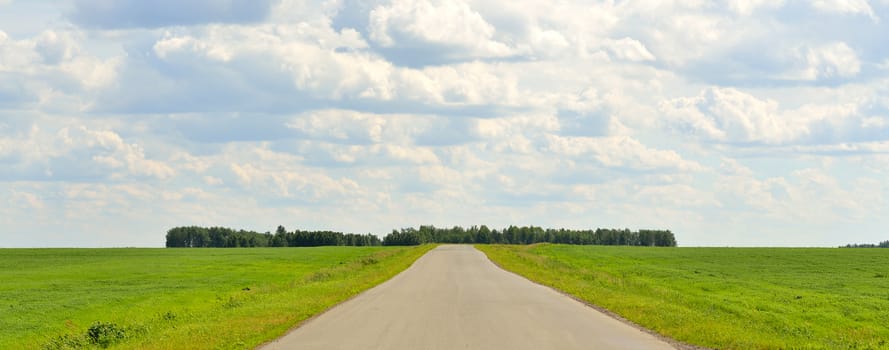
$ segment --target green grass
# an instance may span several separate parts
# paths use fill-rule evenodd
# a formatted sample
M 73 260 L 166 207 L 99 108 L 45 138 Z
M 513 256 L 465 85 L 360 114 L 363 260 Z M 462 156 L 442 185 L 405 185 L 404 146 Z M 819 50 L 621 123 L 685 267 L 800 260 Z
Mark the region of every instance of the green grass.
M 722 349 L 889 349 L 889 249 L 729 248 L 663 248 L 543 245 L 529 246 L 476 246 L 499 265 L 537 282 L 551 286 L 595 305 L 601 306 L 660 334 L 691 344 Z
M 239 349 L 250 348 L 281 335 L 296 324 L 340 302 L 388 279 L 406 268 L 433 246 L 407 248 L 369 247 L 270 248 L 245 249 L 4 249 L 0 253 L 0 349 L 34 349 L 73 346 L 91 348 L 109 345 L 115 348 L 152 349 Z

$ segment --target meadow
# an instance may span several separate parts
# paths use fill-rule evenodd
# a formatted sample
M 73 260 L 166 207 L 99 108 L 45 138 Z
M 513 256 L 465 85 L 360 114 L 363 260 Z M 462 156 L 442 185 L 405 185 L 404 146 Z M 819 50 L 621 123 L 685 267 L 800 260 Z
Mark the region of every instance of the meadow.
M 722 349 L 889 349 L 889 249 L 785 248 L 666 248 L 579 246 L 542 244 L 527 246 L 477 245 L 494 262 L 529 279 L 555 288 L 589 303 L 606 309 L 660 334 L 689 344 Z
M 238 349 L 251 348 L 285 333 L 288 329 L 342 301 L 386 280 L 405 269 L 433 246 L 427 245 L 416 247 L 333 247 L 297 248 L 185 249 L 1 249 L 0 257 L 0 349 L 55 349 L 111 347 L 125 349 Z

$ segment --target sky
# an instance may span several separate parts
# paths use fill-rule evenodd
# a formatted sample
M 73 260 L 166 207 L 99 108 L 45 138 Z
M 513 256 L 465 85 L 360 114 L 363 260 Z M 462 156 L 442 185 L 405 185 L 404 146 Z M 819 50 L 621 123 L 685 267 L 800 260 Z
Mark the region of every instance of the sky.
M 277 227 L 379 234 L 423 224 L 442 226 L 485 224 L 495 229 L 511 225 L 576 228 L 671 229 L 681 246 L 832 246 L 889 240 L 889 0 L 669 0 L 647 1 L 531 0 L 189 0 L 0 0 L 0 247 L 160 247 L 169 228 L 188 225 L 221 226 L 265 232 Z

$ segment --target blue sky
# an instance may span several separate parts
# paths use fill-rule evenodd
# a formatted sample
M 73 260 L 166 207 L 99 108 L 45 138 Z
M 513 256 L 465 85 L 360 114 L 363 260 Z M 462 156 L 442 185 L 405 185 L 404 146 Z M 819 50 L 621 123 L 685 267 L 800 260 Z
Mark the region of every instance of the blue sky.
M 57 246 L 162 246 L 166 229 L 181 225 L 215 225 L 266 231 L 278 226 L 383 234 L 393 228 L 430 224 L 441 226 L 482 224 L 582 228 L 611 227 L 672 229 L 683 246 L 823 246 L 889 240 L 889 0 L 566 1 L 386 0 L 204 0 L 184 1 L 100 0 L 41 1 L 0 0 L 0 247 Z

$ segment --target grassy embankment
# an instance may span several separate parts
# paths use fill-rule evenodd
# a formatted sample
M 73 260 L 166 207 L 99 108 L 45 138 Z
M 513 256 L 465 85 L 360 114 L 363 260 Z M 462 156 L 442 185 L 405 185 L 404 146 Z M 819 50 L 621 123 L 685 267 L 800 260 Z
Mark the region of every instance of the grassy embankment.
M 845 349 L 889 349 L 889 249 L 731 248 L 662 248 L 543 245 L 531 246 L 477 246 L 494 262 L 529 279 L 547 285 L 614 312 L 636 323 L 666 336 L 688 343 L 722 349 L 783 349 L 806 348 Z
M 421 246 L 412 248 L 352 247 L 226 249 L 8 249 L 0 251 L 0 349 L 83 348 L 112 347 L 142 349 L 216 349 L 249 348 L 281 335 L 294 325 L 356 294 L 388 279 L 409 266 L 433 246 Z

